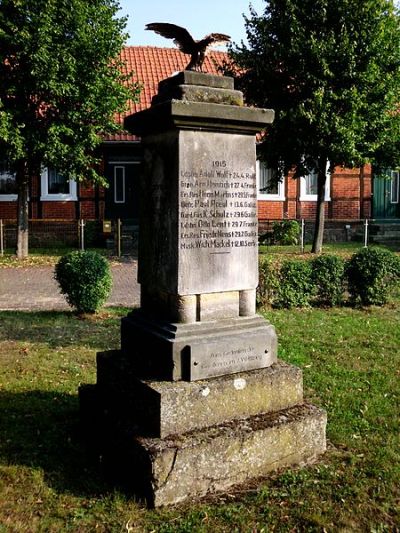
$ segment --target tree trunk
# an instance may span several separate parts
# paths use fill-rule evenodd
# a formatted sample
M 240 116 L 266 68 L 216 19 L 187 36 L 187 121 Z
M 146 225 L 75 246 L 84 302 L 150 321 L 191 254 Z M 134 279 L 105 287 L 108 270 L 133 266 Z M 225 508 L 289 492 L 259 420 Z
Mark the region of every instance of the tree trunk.
M 28 163 L 24 162 L 17 166 L 16 176 L 18 197 L 17 206 L 17 248 L 16 253 L 19 260 L 28 257 L 28 233 L 29 211 L 28 200 L 29 202 L 29 174 L 27 164 Z
M 318 168 L 317 201 L 317 206 L 313 242 L 311 253 L 320 253 L 322 249 L 325 218 L 325 207 L 326 185 L 326 177 L 327 159 L 322 157 L 319 160 Z

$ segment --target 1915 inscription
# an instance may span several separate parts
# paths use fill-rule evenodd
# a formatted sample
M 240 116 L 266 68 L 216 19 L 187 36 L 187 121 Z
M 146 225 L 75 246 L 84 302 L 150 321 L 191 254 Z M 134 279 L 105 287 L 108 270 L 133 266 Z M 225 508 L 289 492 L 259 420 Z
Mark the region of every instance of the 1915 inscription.
M 206 168 L 196 170 L 180 169 L 180 217 L 179 224 L 181 249 L 223 249 L 228 251 L 232 249 L 257 246 L 257 226 L 256 213 L 257 203 L 256 182 L 254 173 L 236 171 L 226 160 L 212 160 Z

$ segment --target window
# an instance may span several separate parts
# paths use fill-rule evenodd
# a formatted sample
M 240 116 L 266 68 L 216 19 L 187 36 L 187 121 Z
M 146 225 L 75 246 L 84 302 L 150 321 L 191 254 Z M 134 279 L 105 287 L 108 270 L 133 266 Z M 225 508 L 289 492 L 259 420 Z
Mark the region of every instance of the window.
M 318 175 L 316 171 L 312 171 L 307 175 L 300 178 L 300 201 L 317 201 L 318 189 Z M 326 184 L 325 201 L 330 201 L 330 173 L 328 172 L 329 162 L 328 164 L 326 174 Z
M 125 166 L 114 166 L 114 203 L 125 203 Z
M 77 200 L 77 185 L 75 180 L 68 180 L 53 168 L 45 168 L 41 177 L 41 200 L 52 201 L 72 201 Z
M 267 167 L 264 162 L 257 161 L 257 169 L 258 191 L 258 196 L 260 199 L 271 200 L 284 200 L 284 182 L 277 179 L 276 172 L 272 169 Z
M 391 203 L 395 204 L 399 203 L 399 171 L 391 171 Z
M 5 162 L 0 161 L 0 201 L 13 201 L 17 200 L 17 193 L 16 178 L 15 173 L 10 170 Z
M 318 193 L 318 176 L 317 172 L 313 171 L 306 176 L 305 177 L 305 195 L 308 196 L 317 195 Z

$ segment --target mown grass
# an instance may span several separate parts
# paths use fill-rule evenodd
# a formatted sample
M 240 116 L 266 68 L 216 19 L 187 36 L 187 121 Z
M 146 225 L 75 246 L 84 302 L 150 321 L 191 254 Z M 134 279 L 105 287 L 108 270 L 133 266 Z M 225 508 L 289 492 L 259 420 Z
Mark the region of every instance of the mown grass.
M 95 467 L 88 462 L 79 433 L 77 391 L 79 383 L 95 383 L 95 355 L 97 351 L 119 347 L 119 319 L 127 311 L 123 309 L 110 310 L 96 317 L 82 319 L 69 312 L 0 312 L 0 532 L 124 532 L 197 532 L 342 531 L 395 532 L 400 525 L 400 449 L 399 435 L 400 391 L 400 302 L 384 308 L 355 309 L 347 308 L 266 311 L 266 316 L 277 328 L 280 344 L 280 358 L 303 368 L 306 399 L 327 409 L 329 450 L 317 465 L 276 473 L 264 480 L 206 500 L 154 511 L 147 510 L 103 482 Z
M 0 267 L 22 267 L 41 266 L 46 265 L 53 266 L 57 263 L 61 256 L 73 251 L 77 251 L 77 248 L 65 247 L 61 247 L 55 248 L 37 248 L 30 250 L 27 258 L 20 260 L 16 258 L 15 250 L 10 249 L 6 249 L 3 255 L 0 255 Z M 95 251 L 113 261 L 120 261 L 120 258 L 114 255 L 112 251 L 105 248 L 88 248 L 92 251 Z
M 261 255 L 265 254 L 272 255 L 275 257 L 297 257 L 301 258 L 308 257 L 314 257 L 311 254 L 311 244 L 306 244 L 304 248 L 304 252 L 302 252 L 299 245 L 282 246 L 280 245 L 260 245 L 259 250 Z M 363 242 L 353 241 L 348 242 L 328 243 L 323 245 L 322 252 L 324 254 L 335 254 L 347 258 L 364 247 Z M 370 246 L 376 246 L 390 249 L 395 252 L 400 252 L 400 245 L 398 244 L 385 245 L 373 244 L 371 242 Z
M 62 247 L 57 248 L 36 248 L 29 251 L 29 257 L 22 260 L 17 260 L 14 249 L 6 249 L 4 255 L 0 255 L 0 267 L 20 267 L 49 265 L 54 266 L 61 256 L 69 252 L 76 250 L 76 248 Z M 277 257 L 284 256 L 310 257 L 311 245 L 307 244 L 304 249 L 304 253 L 302 253 L 299 246 L 260 245 L 259 250 L 260 254 L 271 254 Z M 360 242 L 347 242 L 343 243 L 335 243 L 323 245 L 323 253 L 332 253 L 347 257 L 356 252 L 364 245 Z M 124 260 L 114 255 L 113 251 L 105 248 L 89 248 L 114 261 L 119 261 Z M 400 251 L 400 247 L 391 247 L 395 251 Z

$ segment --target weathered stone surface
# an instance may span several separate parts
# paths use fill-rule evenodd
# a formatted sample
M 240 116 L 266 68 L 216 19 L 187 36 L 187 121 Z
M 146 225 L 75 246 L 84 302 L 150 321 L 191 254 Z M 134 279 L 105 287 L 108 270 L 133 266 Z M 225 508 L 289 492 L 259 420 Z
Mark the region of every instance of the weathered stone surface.
M 147 186 L 142 197 L 143 223 L 140 228 L 138 279 L 144 289 L 157 294 L 161 291 L 172 294 L 187 295 L 239 290 L 254 290 L 258 283 L 258 270 L 257 199 L 254 139 L 246 135 L 232 136 L 220 133 L 182 131 L 178 137 L 172 133 L 146 140 L 146 164 Z
M 196 294 L 249 289 L 255 289 L 258 283 L 258 271 L 257 196 L 254 139 L 244 135 L 229 136 L 223 133 L 198 132 L 185 131 L 180 134 L 178 206 L 179 219 L 178 236 L 178 276 L 177 289 L 180 294 Z
M 117 416 L 124 415 L 138 430 L 139 434 L 163 438 L 167 436 L 222 423 L 233 419 L 276 411 L 302 403 L 302 371 L 296 367 L 279 362 L 268 368 L 196 382 L 179 382 L 141 381 L 127 372 L 119 351 L 101 353 L 97 383 L 103 395 L 114 400 L 107 399 L 107 404 L 113 403 Z
M 277 361 L 277 342 L 275 330 L 271 324 L 260 316 L 240 317 L 209 322 L 196 322 L 192 324 L 182 324 L 154 319 L 140 311 L 136 311 L 124 318 L 121 324 L 121 348 L 132 371 L 138 377 L 144 379 L 155 379 L 176 380 L 185 379 L 190 381 L 232 373 L 267 367 Z
M 326 415 L 324 411 L 309 405 L 300 405 L 281 412 L 234 420 L 221 425 L 165 439 L 137 438 L 132 446 L 131 453 L 127 460 L 123 474 L 138 484 L 135 490 L 145 496 L 150 505 L 160 506 L 178 503 L 190 497 L 200 498 L 210 493 L 225 491 L 230 487 L 267 474 L 271 471 L 284 467 L 312 462 L 326 449 L 325 433 Z
M 197 102 L 205 102 L 241 106 L 243 105 L 243 93 L 239 91 L 220 88 L 215 88 L 192 85 L 180 85 L 172 87 L 169 92 L 159 94 L 153 97 L 152 101 L 152 105 L 156 105 L 172 99 L 176 99 L 184 101 Z
M 207 321 L 220 318 L 255 315 L 255 290 L 258 283 L 258 263 L 257 204 L 255 134 L 274 118 L 272 111 L 211 102 L 216 94 L 237 98 L 240 94 L 233 90 L 233 79 L 184 71 L 159 84 L 159 98 L 165 101 L 127 119 L 127 127 L 141 136 L 145 148 L 143 190 L 141 201 L 138 279 L 141 285 L 143 310 L 157 309 L 160 318 L 174 322 Z M 227 293 L 241 292 L 237 302 L 228 305 L 223 313 L 221 305 L 209 306 L 213 293 Z M 252 294 L 254 302 L 250 302 L 246 295 Z M 178 100 L 172 97 L 179 91 Z
M 127 130 L 141 136 L 165 132 L 177 129 L 188 129 L 200 131 L 217 131 L 221 132 L 254 135 L 274 120 L 274 111 L 267 109 L 250 108 L 232 105 L 204 102 L 192 102 L 177 100 L 172 100 L 154 106 L 150 108 L 125 118 L 124 125 Z
M 158 92 L 161 93 L 169 92 L 170 88 L 184 84 L 185 85 L 203 86 L 205 89 L 210 87 L 230 90 L 234 89 L 234 80 L 232 77 L 215 75 L 194 71 L 183 70 L 166 79 L 162 80 L 159 84 L 159 88 Z
M 207 293 L 200 294 L 198 297 L 199 320 L 204 322 L 229 318 L 234 318 L 239 316 L 239 291 L 231 291 L 229 292 Z

